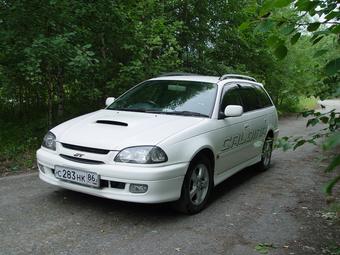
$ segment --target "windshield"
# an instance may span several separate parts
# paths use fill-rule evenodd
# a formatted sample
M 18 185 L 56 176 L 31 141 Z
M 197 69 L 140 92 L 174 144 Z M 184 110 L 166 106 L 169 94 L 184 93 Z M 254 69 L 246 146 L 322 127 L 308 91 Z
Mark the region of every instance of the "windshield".
M 217 85 L 212 83 L 189 81 L 156 80 L 152 81 L 147 81 L 137 86 L 121 96 L 106 109 L 115 110 L 132 111 L 156 113 L 167 114 L 208 117 L 211 115 L 213 108 L 217 89 Z

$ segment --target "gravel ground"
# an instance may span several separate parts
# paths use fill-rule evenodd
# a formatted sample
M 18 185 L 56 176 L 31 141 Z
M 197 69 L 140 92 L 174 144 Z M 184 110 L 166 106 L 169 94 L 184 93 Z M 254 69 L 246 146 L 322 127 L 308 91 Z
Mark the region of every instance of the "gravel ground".
M 256 247 L 271 254 L 330 254 L 333 245 L 340 247 L 340 226 L 333 214 L 327 212 L 327 206 L 321 188 L 329 177 L 324 174 L 319 162 L 320 151 L 317 147 L 306 145 L 294 152 L 275 151 L 273 155 L 272 167 L 268 172 L 258 173 L 252 168 L 245 169 L 216 187 L 211 203 L 203 212 L 192 216 L 182 215 L 171 210 L 168 204 L 152 205 L 144 205 L 107 200 L 61 189 L 44 183 L 38 179 L 37 174 L 22 175 L 0 178 L 0 254 L 176 254 L 211 254 L 244 255 L 260 254 Z M 305 120 L 292 117 L 280 120 L 281 135 L 295 135 L 309 132 L 305 127 Z M 329 107 L 339 103 L 326 101 Z

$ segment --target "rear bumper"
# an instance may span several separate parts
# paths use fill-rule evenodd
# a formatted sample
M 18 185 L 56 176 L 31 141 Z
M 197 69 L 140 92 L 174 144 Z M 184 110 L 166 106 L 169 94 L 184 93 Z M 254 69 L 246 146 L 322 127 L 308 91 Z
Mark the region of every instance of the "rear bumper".
M 42 148 L 37 151 L 37 158 L 39 169 L 39 175 L 40 179 L 48 183 L 64 188 L 92 195 L 112 199 L 132 202 L 147 203 L 157 203 L 173 201 L 179 199 L 184 178 L 189 163 L 180 163 L 171 165 L 155 166 L 146 166 L 126 164 L 112 164 L 92 165 L 74 162 L 64 159 L 57 154 Z M 95 188 L 84 186 L 77 184 L 60 180 L 54 176 L 54 170 L 55 166 L 62 166 L 85 171 L 94 172 L 100 175 L 100 179 L 108 182 L 108 187 Z M 130 184 L 143 184 L 148 185 L 148 190 L 144 193 L 130 193 Z M 125 183 L 125 188 L 115 188 L 110 186 L 110 181 L 117 182 Z

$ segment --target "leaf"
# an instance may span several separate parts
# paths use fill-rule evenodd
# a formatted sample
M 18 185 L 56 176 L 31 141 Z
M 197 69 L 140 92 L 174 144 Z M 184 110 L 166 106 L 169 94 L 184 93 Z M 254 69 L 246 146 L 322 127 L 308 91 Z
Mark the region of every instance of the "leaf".
M 325 171 L 325 172 L 329 172 L 333 171 L 336 167 L 340 165 L 340 155 L 338 155 L 334 157 L 331 162 L 327 167 Z
M 281 8 L 289 5 L 292 1 L 293 0 L 278 0 L 274 1 L 274 2 L 273 6 L 277 8 Z
M 285 58 L 288 52 L 288 50 L 285 45 L 281 44 L 275 49 L 274 54 L 280 59 L 281 59 Z
M 270 11 L 273 7 L 273 5 L 274 1 L 264 1 L 264 2 L 259 11 L 259 16 L 261 17 L 266 16 L 269 12 L 269 16 L 270 14 L 269 9 Z
M 310 24 L 309 24 L 307 28 L 308 31 L 311 32 L 315 31 L 320 27 L 321 23 L 319 22 L 315 22 Z
M 285 136 L 286 137 L 282 137 L 277 140 L 275 144 L 275 148 L 280 148 L 284 151 L 286 151 L 290 149 L 291 149 L 292 145 L 290 141 L 289 142 L 289 137 Z
M 271 14 L 271 12 L 266 12 L 268 13 L 264 13 L 263 16 L 262 14 L 260 18 L 263 19 L 264 19 L 268 18 Z
M 331 33 L 339 34 L 340 32 L 340 25 L 337 25 L 333 26 L 331 30 L 333 32 Z
M 336 58 L 338 59 L 334 59 L 328 62 L 325 67 L 325 72 L 329 75 L 333 75 L 337 73 L 339 71 L 340 67 L 340 58 Z
M 340 132 L 337 133 L 329 137 L 323 145 L 323 148 L 326 150 L 333 148 L 335 148 L 335 147 L 340 145 Z
M 322 38 L 323 40 L 323 36 L 319 36 L 321 37 L 318 37 L 314 40 L 312 44 L 314 45 L 320 41 Z
M 318 119 L 322 120 L 320 121 L 325 124 L 328 123 L 329 119 L 327 116 L 323 116 Z
M 286 141 L 290 139 L 289 138 L 288 136 L 285 136 L 281 138 L 281 139 Z
M 267 40 L 267 44 L 272 47 L 273 47 L 279 43 L 283 44 L 281 43 L 283 43 L 283 39 L 282 41 L 279 37 L 275 36 L 270 36 Z
M 305 117 L 312 115 L 314 115 L 315 111 L 316 110 L 310 110 L 302 112 L 302 116 Z
M 269 249 L 272 248 L 276 248 L 273 244 L 261 243 L 260 243 L 256 245 L 255 248 L 256 251 L 262 254 L 268 254 Z
M 329 35 L 332 33 L 327 29 L 325 30 L 320 30 L 313 32 L 313 36 L 311 41 L 315 39 L 317 36 L 321 35 L 325 36 L 323 35 Z
M 307 122 L 307 126 L 306 124 L 307 127 L 312 126 L 314 126 L 319 123 L 319 120 L 316 118 L 312 118 L 313 119 L 309 119 Z
M 337 12 L 333 11 L 331 12 L 327 15 L 325 17 L 326 20 L 330 20 L 336 17 L 339 17 L 340 16 L 340 12 Z
M 295 5 L 299 11 L 309 11 L 314 9 L 312 8 L 315 8 L 318 4 L 318 2 L 317 1 L 313 2 L 309 0 L 299 0 L 297 1 L 296 1 Z
M 300 34 L 299 32 L 295 34 L 291 39 L 291 44 L 293 45 L 298 41 L 301 36 L 301 32 Z
M 262 33 L 268 32 L 270 30 L 274 27 L 274 22 L 270 20 L 266 20 L 262 22 L 256 27 L 256 30 Z
M 314 116 L 321 116 L 321 112 L 314 112 Z
M 340 175 L 334 178 L 326 184 L 325 189 L 324 187 L 324 192 L 329 195 L 333 194 L 332 193 L 333 187 L 334 187 L 336 183 L 340 181 Z
M 314 55 L 314 56 L 312 57 L 317 58 L 323 55 L 329 51 L 325 49 L 321 49 L 323 50 L 318 50 Z
M 306 140 L 302 139 L 303 140 L 299 140 L 295 145 L 293 148 L 293 150 L 297 150 L 296 149 L 304 144 L 305 144 Z
M 284 27 L 280 29 L 283 34 L 285 35 L 289 35 L 295 31 L 295 26 L 293 25 L 288 25 L 284 26 Z
M 316 141 L 314 139 L 310 139 L 306 142 L 313 144 L 313 145 L 317 145 Z
M 239 26 L 239 30 L 241 30 L 242 31 L 247 29 L 248 27 L 249 29 L 250 23 L 248 22 L 244 22 Z

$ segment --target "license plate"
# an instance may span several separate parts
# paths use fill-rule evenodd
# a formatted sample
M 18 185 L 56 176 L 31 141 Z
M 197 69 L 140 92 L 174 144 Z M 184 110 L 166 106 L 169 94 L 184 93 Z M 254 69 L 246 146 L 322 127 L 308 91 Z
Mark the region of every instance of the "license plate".
M 56 178 L 63 180 L 72 182 L 84 185 L 95 187 L 99 187 L 100 180 L 98 174 L 91 172 L 84 171 L 80 170 L 72 169 L 65 167 L 57 166 L 56 165 L 54 174 Z

